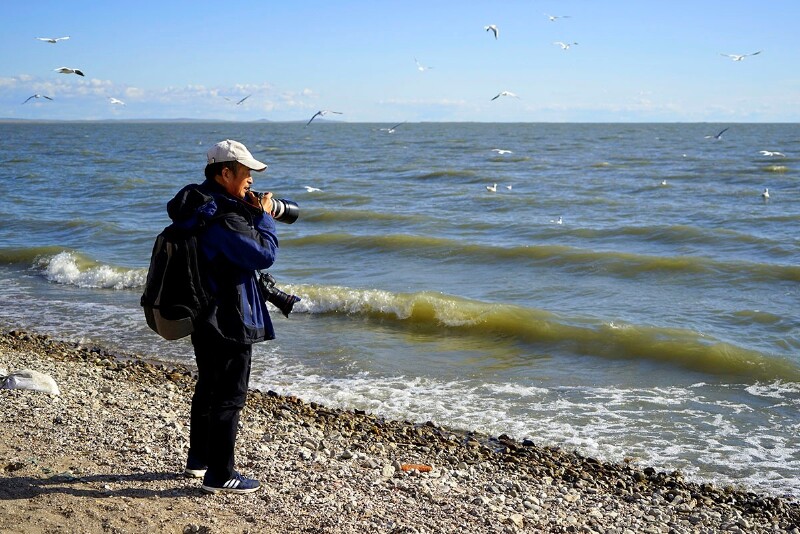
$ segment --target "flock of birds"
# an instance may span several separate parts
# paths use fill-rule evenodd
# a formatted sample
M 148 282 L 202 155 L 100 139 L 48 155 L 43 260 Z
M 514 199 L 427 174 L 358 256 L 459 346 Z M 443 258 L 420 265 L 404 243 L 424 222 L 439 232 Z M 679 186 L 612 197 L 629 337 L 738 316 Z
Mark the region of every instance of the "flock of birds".
M 82 77 L 86 77 L 82 70 L 70 67 L 58 67 L 53 71 L 63 74 L 74 74 Z M 70 36 L 65 36 L 61 37 L 36 37 L 36 40 L 52 44 L 56 44 L 61 41 L 69 40 Z M 22 104 L 25 104 L 31 100 L 43 98 L 50 101 L 54 100 L 52 97 L 36 93 L 27 98 Z M 125 102 L 115 97 L 107 97 L 111 105 L 125 105 Z

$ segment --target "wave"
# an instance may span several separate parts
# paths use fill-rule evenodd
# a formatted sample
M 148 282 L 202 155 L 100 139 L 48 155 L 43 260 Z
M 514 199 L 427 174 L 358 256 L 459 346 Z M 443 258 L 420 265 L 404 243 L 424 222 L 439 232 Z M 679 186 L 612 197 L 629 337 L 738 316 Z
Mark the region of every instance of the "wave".
M 0 263 L 9 264 L 20 264 L 31 267 L 40 272 L 49 282 L 86 288 L 115 289 L 130 289 L 143 287 L 147 277 L 147 269 L 127 268 L 100 263 L 78 252 L 65 250 L 61 247 L 42 247 L 38 248 L 14 249 L 0 250 Z
M 601 271 L 626 277 L 655 272 L 716 275 L 724 274 L 736 277 L 744 276 L 752 280 L 775 280 L 800 281 L 800 266 L 772 264 L 743 261 L 725 261 L 696 256 L 659 256 L 613 251 L 599 251 L 560 245 L 529 245 L 503 248 L 489 245 L 466 245 L 458 240 L 426 236 L 416 236 L 403 234 L 360 236 L 342 233 L 331 234 L 321 234 L 285 240 L 293 246 L 341 246 L 353 249 L 380 251 L 412 250 L 419 256 L 453 257 L 457 256 L 474 258 L 485 263 L 495 263 L 499 261 L 532 261 L 574 271 Z
M 294 307 L 295 312 L 315 314 L 342 314 L 367 318 L 377 322 L 394 322 L 399 328 L 440 330 L 442 334 L 499 339 L 514 345 L 524 344 L 539 353 L 543 346 L 565 349 L 577 355 L 613 359 L 639 359 L 674 365 L 714 375 L 731 375 L 756 380 L 782 380 L 800 383 L 800 369 L 790 361 L 720 341 L 690 330 L 596 322 L 585 323 L 560 317 L 547 311 L 510 305 L 485 303 L 432 292 L 399 293 L 370 289 L 356 289 L 335 286 L 287 285 L 284 289 L 301 297 L 302 301 Z

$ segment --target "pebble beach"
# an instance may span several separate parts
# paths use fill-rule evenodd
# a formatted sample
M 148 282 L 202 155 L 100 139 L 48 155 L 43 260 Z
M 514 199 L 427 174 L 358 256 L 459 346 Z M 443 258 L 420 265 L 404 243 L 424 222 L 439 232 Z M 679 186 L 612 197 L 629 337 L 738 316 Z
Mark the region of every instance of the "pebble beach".
M 777 497 L 687 480 L 678 472 L 659 472 L 632 459 L 615 465 L 569 451 L 539 446 L 534 440 L 517 441 L 508 436 L 490 436 L 444 426 L 438 421 L 390 421 L 377 414 L 335 409 L 269 391 L 252 390 L 241 418 L 237 450 L 237 469 L 263 482 L 260 491 L 251 495 L 203 495 L 198 481 L 181 476 L 188 446 L 188 413 L 194 382 L 193 369 L 161 363 L 101 347 L 63 341 L 23 330 L 0 333 L 0 369 L 11 371 L 30 369 L 50 375 L 59 386 L 60 396 L 22 389 L 0 390 L 0 533 L 99 532 L 223 532 L 435 533 L 444 532 L 507 533 L 530 532 L 641 533 L 728 532 L 800 532 L 800 504 L 795 496 Z

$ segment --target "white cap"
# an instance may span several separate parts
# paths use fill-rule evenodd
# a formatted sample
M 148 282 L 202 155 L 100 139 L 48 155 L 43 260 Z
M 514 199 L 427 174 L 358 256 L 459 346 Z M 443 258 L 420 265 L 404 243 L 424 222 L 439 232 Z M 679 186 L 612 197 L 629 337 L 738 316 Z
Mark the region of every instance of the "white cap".
M 215 144 L 207 151 L 207 158 L 208 164 L 223 162 L 236 161 L 254 171 L 260 172 L 266 169 L 267 165 L 255 159 L 248 150 L 242 143 L 229 139 Z

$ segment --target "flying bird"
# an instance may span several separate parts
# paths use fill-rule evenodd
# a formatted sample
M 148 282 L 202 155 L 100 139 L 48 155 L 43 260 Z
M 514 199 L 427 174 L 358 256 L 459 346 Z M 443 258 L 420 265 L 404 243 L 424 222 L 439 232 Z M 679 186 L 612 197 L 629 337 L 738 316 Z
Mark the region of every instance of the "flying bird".
M 310 120 L 306 123 L 306 126 L 312 122 L 317 116 L 323 116 L 329 113 L 342 114 L 342 112 L 326 110 L 320 110 L 312 116 Z
M 492 149 L 492 151 L 497 153 L 501 155 L 505 154 L 509 154 L 514 153 L 510 150 L 495 148 L 496 149 Z
M 492 25 L 488 25 L 483 28 L 487 31 L 492 31 L 494 35 L 495 39 L 497 39 L 498 38 L 499 30 L 497 26 L 493 24 Z
M 248 95 L 243 98 L 239 100 L 235 103 L 236 106 L 240 105 L 248 99 L 248 98 L 253 95 Z M 232 102 L 233 101 L 231 98 L 225 97 L 223 97 L 227 100 Z
M 723 56 L 728 57 L 733 61 L 742 61 L 745 57 L 757 55 L 761 53 L 763 51 L 759 51 L 749 54 L 720 54 Z
M 389 128 L 382 128 L 379 130 L 383 131 L 387 131 L 387 133 L 394 133 L 396 128 L 403 124 L 404 124 L 408 121 L 404 121 L 402 122 L 397 124 Z
M 762 155 L 771 157 L 774 156 L 785 157 L 785 154 L 781 153 L 782 152 L 772 151 L 763 150 L 759 152 Z
M 322 190 L 318 188 L 310 186 L 304 186 L 304 187 L 309 193 L 312 192 L 321 192 Z
M 562 50 L 567 50 L 573 45 L 578 45 L 578 43 L 576 42 L 570 43 L 566 43 L 559 41 L 552 43 L 560 46 Z
M 556 16 L 544 14 L 547 16 L 551 22 L 555 22 L 557 20 L 555 19 L 564 18 L 570 18 L 570 16 Z
M 64 74 L 76 74 L 84 77 L 84 73 L 80 70 L 66 67 L 61 67 L 53 70 L 55 71 Z
M 715 135 L 706 135 L 705 138 L 707 139 L 712 138 L 717 139 L 721 139 L 723 134 L 724 133 L 730 128 L 728 127 L 725 128 Z
M 422 65 L 416 58 L 414 58 L 418 69 L 421 72 L 425 72 L 423 71 L 433 69 L 433 67 L 430 67 Z
M 44 98 L 48 100 L 54 100 L 50 97 L 45 95 L 35 94 L 26 99 L 22 104 L 24 104 L 31 100 L 35 98 L 35 99 Z
M 67 36 L 64 36 L 64 37 L 55 38 L 45 37 L 36 37 L 36 39 L 45 42 L 56 44 L 58 41 L 67 40 L 71 37 Z
M 114 105 L 124 105 L 126 104 L 122 101 L 118 99 L 113 97 L 109 97 L 109 102 Z
M 497 99 L 502 96 L 508 96 L 512 97 L 519 98 L 518 95 L 508 91 L 502 91 L 495 96 L 491 99 L 492 101 Z

